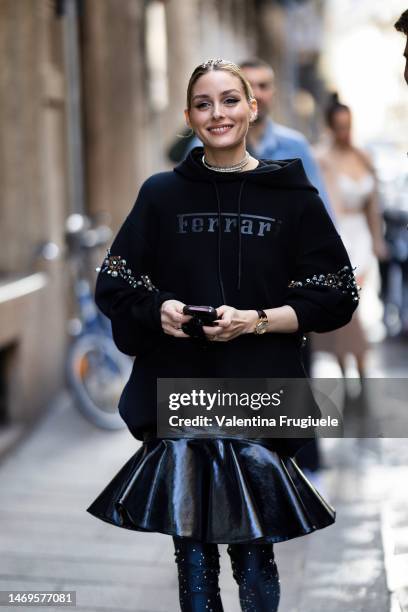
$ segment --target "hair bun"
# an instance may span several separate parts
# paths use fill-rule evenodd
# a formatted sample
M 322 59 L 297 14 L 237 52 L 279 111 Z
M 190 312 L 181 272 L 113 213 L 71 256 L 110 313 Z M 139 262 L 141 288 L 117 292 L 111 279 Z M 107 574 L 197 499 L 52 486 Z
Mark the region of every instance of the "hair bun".
M 334 106 L 340 104 L 340 101 L 338 92 L 332 92 L 329 97 L 329 104 Z

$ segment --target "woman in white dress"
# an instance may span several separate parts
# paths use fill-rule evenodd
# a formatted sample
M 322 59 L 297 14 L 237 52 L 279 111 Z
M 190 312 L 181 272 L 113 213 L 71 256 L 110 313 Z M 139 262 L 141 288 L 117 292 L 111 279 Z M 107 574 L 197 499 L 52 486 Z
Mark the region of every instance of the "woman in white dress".
M 330 142 L 316 150 L 316 155 L 322 171 L 336 218 L 337 229 L 347 249 L 352 266 L 356 268 L 355 275 L 359 286 L 363 287 L 368 273 L 378 258 L 383 261 L 387 256 L 387 249 L 383 237 L 381 215 L 379 208 L 376 176 L 373 165 L 367 154 L 353 144 L 351 135 L 352 119 L 350 108 L 339 102 L 335 93 L 327 111 L 326 118 L 330 133 Z M 340 329 L 324 334 L 313 334 L 313 349 L 333 353 L 337 358 L 344 375 L 345 373 L 345 361 L 348 354 L 354 355 L 361 379 L 365 376 L 367 341 L 360 319 L 359 313 L 355 312 L 350 323 Z

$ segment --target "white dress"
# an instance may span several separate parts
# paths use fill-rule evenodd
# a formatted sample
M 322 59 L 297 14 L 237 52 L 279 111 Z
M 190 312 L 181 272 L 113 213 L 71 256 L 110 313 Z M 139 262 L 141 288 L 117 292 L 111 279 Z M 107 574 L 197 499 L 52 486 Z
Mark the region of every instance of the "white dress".
M 336 226 L 348 253 L 357 278 L 361 275 L 365 275 L 376 261 L 373 249 L 372 237 L 364 210 L 367 200 L 375 190 L 375 180 L 371 173 L 364 174 L 360 179 L 354 179 L 343 173 L 337 173 L 335 179 L 336 194 L 339 205 L 339 210 L 336 209 Z M 311 333 L 312 345 L 314 350 L 332 353 L 342 360 L 348 354 L 362 355 L 369 347 L 360 319 L 359 310 L 353 313 L 352 320 L 345 326 L 334 331 L 322 334 Z
M 337 179 L 337 185 L 342 202 L 342 212 L 337 215 L 337 220 L 338 230 L 348 252 L 353 267 L 356 267 L 355 274 L 357 276 L 367 273 L 375 261 L 375 256 L 373 250 L 372 238 L 366 215 L 363 209 L 367 202 L 367 198 L 371 196 L 375 188 L 375 180 L 371 173 L 364 174 L 360 179 L 354 179 L 343 173 L 339 173 Z

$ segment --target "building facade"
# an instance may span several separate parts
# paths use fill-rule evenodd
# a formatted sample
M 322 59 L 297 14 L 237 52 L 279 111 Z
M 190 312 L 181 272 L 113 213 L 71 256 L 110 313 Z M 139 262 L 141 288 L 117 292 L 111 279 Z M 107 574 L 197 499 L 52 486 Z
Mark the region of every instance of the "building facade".
M 287 57 L 287 8 L 283 2 L 247 0 L 144 0 L 3 0 L 0 4 L 0 83 L 2 102 L 0 113 L 1 157 L 0 235 L 2 246 L 0 266 L 0 438 L 10 444 L 48 405 L 64 384 L 64 365 L 68 339 L 67 320 L 72 313 L 72 291 L 65 256 L 64 222 L 69 213 L 104 214 L 115 233 L 135 200 L 141 182 L 151 173 L 172 167 L 166 156 L 166 149 L 183 127 L 186 89 L 189 76 L 196 65 L 211 57 L 224 57 L 238 62 L 247 56 L 256 55 L 271 61 L 282 84 L 278 91 L 277 120 L 290 116 L 287 95 L 292 86 Z M 40 254 L 50 252 L 50 243 L 54 258 L 45 258 Z

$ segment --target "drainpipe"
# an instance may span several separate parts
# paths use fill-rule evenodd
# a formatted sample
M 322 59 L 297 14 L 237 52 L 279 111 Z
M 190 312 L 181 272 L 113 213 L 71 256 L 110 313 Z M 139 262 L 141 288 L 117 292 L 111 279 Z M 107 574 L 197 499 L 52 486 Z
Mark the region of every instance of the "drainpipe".
M 63 45 L 66 87 L 66 109 L 68 152 L 68 180 L 69 202 L 69 213 L 85 214 L 85 187 L 83 152 L 82 107 L 81 98 L 81 72 L 78 18 L 82 8 L 80 0 L 57 0 L 56 7 L 56 13 L 58 17 L 63 18 Z

